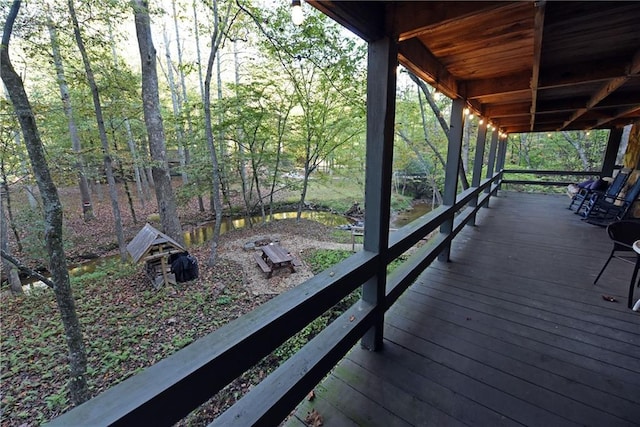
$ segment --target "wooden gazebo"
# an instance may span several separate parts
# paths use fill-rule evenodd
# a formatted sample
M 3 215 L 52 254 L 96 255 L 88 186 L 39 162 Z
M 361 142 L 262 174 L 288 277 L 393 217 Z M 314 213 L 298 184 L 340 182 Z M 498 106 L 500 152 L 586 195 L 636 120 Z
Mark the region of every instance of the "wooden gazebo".
M 127 250 L 135 264 L 144 260 L 145 266 L 145 271 L 154 288 L 158 289 L 163 285 L 176 284 L 176 279 L 171 269 L 169 262 L 169 258 L 172 254 L 181 253 L 186 251 L 180 244 L 170 237 L 156 229 L 147 223 L 130 242 L 127 246 Z

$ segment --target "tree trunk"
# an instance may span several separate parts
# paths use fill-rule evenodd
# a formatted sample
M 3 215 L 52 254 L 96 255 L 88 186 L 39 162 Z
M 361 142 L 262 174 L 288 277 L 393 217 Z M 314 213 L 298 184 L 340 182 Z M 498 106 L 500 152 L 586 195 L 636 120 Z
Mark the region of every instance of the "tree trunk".
M 163 229 L 165 233 L 181 244 L 185 242 L 177 210 L 166 154 L 165 138 L 160 106 L 156 65 L 156 53 L 152 38 L 147 0 L 134 0 L 134 7 L 135 23 L 142 67 L 142 97 L 145 121 L 149 142 L 150 155 L 153 161 L 152 172 L 158 208 Z
M 199 30 L 197 16 L 196 3 L 197 2 L 193 1 L 192 5 L 194 20 L 194 30 L 197 58 L 197 64 L 201 98 L 204 100 L 204 85 L 202 73 L 201 56 L 200 46 L 199 39 Z M 204 204 L 202 195 L 198 193 L 198 204 L 200 213 L 205 211 Z
M 276 158 L 272 179 L 269 197 L 269 210 L 270 220 L 273 220 L 274 208 L 274 196 L 277 179 L 279 173 L 279 169 L 281 161 L 283 142 L 285 127 L 287 122 L 290 109 L 290 106 L 288 106 L 284 117 L 278 116 L 278 128 Z
M 448 125 L 442 113 L 435 102 L 425 83 L 412 73 L 408 72 L 410 77 L 418 86 L 424 94 L 444 132 L 448 139 L 450 130 Z M 466 175 L 465 169 L 462 163 L 463 162 L 459 162 L 458 173 L 459 179 L 463 189 L 469 189 L 469 184 Z
M 418 161 L 421 165 L 429 181 L 429 183 L 432 188 L 432 198 L 439 206 L 442 202 L 442 197 L 436 184 L 435 179 L 433 175 L 429 169 L 428 165 L 422 154 L 415 145 L 409 138 L 406 133 L 401 130 L 397 132 L 401 138 L 414 153 L 416 156 Z M 403 191 L 404 194 L 404 188 Z
M 228 3 L 226 12 L 224 16 L 218 15 L 218 2 L 213 2 L 213 14 L 214 30 L 211 36 L 211 47 L 207 65 L 206 75 L 204 85 L 204 92 L 203 101 L 205 117 L 205 133 L 208 147 L 210 152 L 212 164 L 212 202 L 214 206 L 215 214 L 215 220 L 214 231 L 211 246 L 211 252 L 208 261 L 209 266 L 214 266 L 216 261 L 217 247 L 219 240 L 222 217 L 222 203 L 220 197 L 220 173 L 213 135 L 210 98 L 211 92 L 211 82 L 212 78 L 214 61 L 226 27 L 228 22 L 231 3 Z
M 0 176 L 2 181 L 0 183 L 0 197 L 6 200 L 7 213 L 10 225 L 15 238 L 18 251 L 22 252 L 23 249 L 22 244 L 16 223 L 13 215 L 13 211 L 11 203 L 11 199 L 8 184 L 4 163 L 4 157 L 0 162 Z M 7 235 L 5 231 L 3 234 L 3 244 L 6 243 L 6 237 Z
M 0 184 L 0 249 L 9 254 L 11 253 L 8 243 L 8 230 L 7 223 L 4 212 L 4 200 L 8 199 L 9 191 L 3 167 L 2 176 L 2 181 Z M 18 272 L 14 265 L 9 262 L 4 258 L 2 258 L 2 268 L 5 273 L 9 283 L 11 292 L 14 294 L 22 294 L 23 292 Z
M 211 268 L 215 265 L 221 226 L 222 214 L 222 203 L 220 197 L 220 183 L 219 166 L 213 137 L 211 111 L 210 98 L 210 90 L 213 66 L 214 61 L 217 50 L 216 40 L 218 27 L 216 22 L 216 30 L 212 36 L 212 45 L 208 62 L 205 80 L 205 98 L 204 102 L 205 120 L 205 132 L 212 163 L 212 200 L 214 205 L 215 217 L 214 233 L 211 245 L 211 252 L 208 260 L 208 264 Z M 217 17 L 215 12 L 214 17 L 217 23 Z
M 239 123 L 236 128 L 237 133 L 238 161 L 239 174 L 241 178 L 241 183 L 244 203 L 245 205 L 245 218 L 250 226 L 251 224 L 250 218 L 251 214 L 251 209 L 252 193 L 246 172 L 246 164 L 244 144 L 245 142 L 245 135 Z M 233 44 L 234 48 L 234 74 L 236 87 L 239 87 L 240 82 L 238 53 L 237 46 L 237 41 L 234 40 Z M 236 97 L 240 96 L 236 90 Z M 219 72 L 217 76 L 221 76 Z
M 182 56 L 181 38 L 179 32 L 178 17 L 176 9 L 176 4 L 175 0 L 172 0 L 172 5 L 174 25 L 176 38 L 176 43 L 178 58 L 178 75 L 182 94 L 180 110 L 184 116 L 187 127 L 182 143 L 181 147 L 183 151 L 180 158 L 184 162 L 183 166 L 183 178 L 186 185 L 189 179 L 187 169 L 190 163 L 190 153 L 189 146 L 193 138 L 193 128 L 191 120 L 191 106 L 189 105 Z
M 33 112 L 21 79 L 12 67 L 8 50 L 10 37 L 20 5 L 20 0 L 15 0 L 6 21 L 0 46 L 0 73 L 9 95 L 20 124 L 31 163 L 40 192 L 44 208 L 45 238 L 49 261 L 49 267 L 55 287 L 54 292 L 64 328 L 69 353 L 70 375 L 69 387 L 71 399 L 74 405 L 78 405 L 87 400 L 89 396 L 85 373 L 87 362 L 80 324 L 78 320 L 71 288 L 63 245 L 62 222 L 62 207 L 46 161 L 44 150 Z
M 27 196 L 30 208 L 35 209 L 38 207 L 36 199 L 34 195 L 33 185 L 28 184 L 29 180 L 25 179 L 27 183 L 24 186 Z M 22 150 L 18 150 L 20 161 L 21 167 L 21 171 L 24 177 L 30 176 L 30 172 L 26 165 L 26 160 Z M 20 132 L 15 130 L 14 135 L 14 140 L 17 147 L 21 146 L 20 136 Z M 10 217 L 11 226 L 15 228 L 15 225 L 12 218 Z M 9 96 L 5 86 L 5 92 L 7 100 Z M 19 250 L 22 251 L 21 247 Z
M 120 170 L 119 171 L 119 176 L 123 185 L 123 186 L 132 218 L 134 224 L 138 223 L 133 200 L 126 175 L 121 163 L 119 168 L 117 168 L 118 164 L 116 161 L 116 171 Z M 111 121 L 110 122 L 111 132 L 112 134 L 113 148 L 115 152 L 118 152 L 118 148 L 116 134 L 116 130 Z
M 127 144 L 132 157 L 133 163 L 132 169 L 133 169 L 137 193 L 141 208 L 144 209 L 149 197 L 149 190 L 145 175 L 140 173 L 140 161 L 134 141 L 130 123 L 128 118 L 124 118 L 124 123 L 127 134 Z M 118 68 L 118 60 L 116 50 L 116 46 L 111 25 L 109 25 L 109 33 L 114 67 Z M 143 185 L 143 177 L 144 179 L 144 188 Z
M 57 32 L 50 17 L 47 22 L 51 42 L 53 58 L 57 76 L 59 88 L 65 114 L 67 118 L 70 137 L 72 144 L 72 149 L 75 154 L 75 167 L 77 171 L 79 188 L 81 196 L 82 210 L 84 221 L 88 221 L 95 219 L 88 182 L 84 170 L 84 162 L 81 150 L 81 144 L 76 124 L 73 115 L 73 111 L 70 99 L 69 89 L 67 84 L 62 60 L 59 49 L 58 43 Z
M 87 53 L 81 35 L 73 0 L 68 0 L 69 11 L 73 26 L 74 36 L 83 61 L 88 84 L 91 90 L 98 129 L 103 152 L 105 172 L 107 179 L 114 218 L 115 230 L 119 248 L 121 259 L 124 263 L 127 259 L 126 244 L 124 237 L 121 214 L 118 202 L 118 195 L 112 165 L 112 160 L 109 147 L 98 89 Z
M 127 133 L 127 144 L 132 156 L 134 176 L 136 184 L 136 188 L 141 208 L 144 209 L 145 207 L 149 192 L 148 183 L 144 174 L 140 172 L 140 160 L 138 156 L 129 121 L 126 118 L 125 122 L 125 126 Z M 144 187 L 142 186 L 144 181 Z
M 577 153 L 580 159 L 582 164 L 583 170 L 589 170 L 589 162 L 583 142 L 581 139 L 575 139 L 566 131 L 562 131 L 561 133 L 566 140 L 573 146 Z
M 165 30 L 163 30 L 164 41 L 165 45 L 165 56 L 167 64 L 167 76 L 171 97 L 175 125 L 176 140 L 178 147 L 178 152 L 181 169 L 181 174 L 183 185 L 188 184 L 188 178 L 186 172 L 186 165 L 184 145 L 184 136 L 181 122 L 181 104 L 176 87 L 173 73 L 173 69 L 171 57 L 169 49 L 169 41 Z
M 232 210 L 232 204 L 230 198 L 230 192 L 229 165 L 232 162 L 223 162 L 220 168 L 221 191 L 230 211 Z M 219 54 L 216 59 L 217 81 L 217 98 L 219 103 L 222 104 L 223 96 L 222 90 L 221 65 L 221 59 Z M 223 122 L 223 113 L 221 109 L 218 110 L 218 123 L 220 130 L 218 134 L 218 141 L 224 141 L 224 136 L 225 136 L 222 124 Z M 220 144 L 220 158 L 225 159 L 227 157 L 225 144 Z

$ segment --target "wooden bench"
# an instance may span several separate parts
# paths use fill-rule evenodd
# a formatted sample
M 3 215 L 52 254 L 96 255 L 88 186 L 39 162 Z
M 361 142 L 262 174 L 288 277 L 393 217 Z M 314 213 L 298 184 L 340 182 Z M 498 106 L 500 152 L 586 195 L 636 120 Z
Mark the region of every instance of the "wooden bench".
M 267 273 L 267 277 L 271 276 L 273 270 L 272 269 L 262 257 L 260 253 L 256 252 L 253 255 L 254 258 L 259 267 L 261 268 L 263 272 Z

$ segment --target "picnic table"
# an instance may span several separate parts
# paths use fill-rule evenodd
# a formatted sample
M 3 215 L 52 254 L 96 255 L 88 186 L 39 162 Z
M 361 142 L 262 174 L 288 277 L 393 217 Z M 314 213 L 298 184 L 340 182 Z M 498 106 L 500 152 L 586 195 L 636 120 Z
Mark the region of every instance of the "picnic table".
M 282 268 L 289 268 L 292 273 L 295 273 L 294 258 L 287 249 L 279 245 L 270 244 L 265 246 L 260 247 L 260 253 L 255 253 L 254 258 L 262 270 L 267 273 L 267 277 L 271 277 L 274 270 Z

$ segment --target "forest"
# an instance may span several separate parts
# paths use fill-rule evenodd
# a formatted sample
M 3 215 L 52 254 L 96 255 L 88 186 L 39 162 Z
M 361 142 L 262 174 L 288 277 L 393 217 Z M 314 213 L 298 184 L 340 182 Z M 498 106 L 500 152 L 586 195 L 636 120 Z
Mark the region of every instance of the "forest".
M 184 230 L 207 221 L 214 224 L 213 235 L 196 252 L 208 282 L 200 293 L 184 288 L 157 292 L 139 286 L 125 292 L 149 313 L 162 307 L 165 317 L 154 320 L 165 323 L 188 305 L 166 309 L 165 297 L 171 292 L 198 308 L 211 296 L 211 286 L 226 279 L 234 283 L 216 291 L 211 310 L 228 315 L 214 322 L 224 322 L 242 313 L 228 309 L 235 304 L 246 311 L 260 302 L 238 290 L 233 267 L 220 255 L 225 243 L 219 231 L 224 218 L 257 218 L 264 224 L 277 212 L 295 210 L 298 220 L 311 206 L 342 214 L 355 204 L 364 205 L 367 44 L 307 5 L 302 26 L 292 23 L 289 2 L 272 0 L 56 1 L 1 2 L 0 13 L 3 31 L 0 52 L 3 90 L 0 102 L 0 165 L 2 245 L 2 425 L 38 424 L 51 419 L 210 331 L 215 325 L 201 326 L 207 316 L 197 312 L 197 327 L 169 336 L 146 324 L 130 325 L 134 313 L 112 321 L 113 332 L 96 320 L 106 315 L 96 301 L 86 306 L 105 283 L 122 286 L 141 279 L 136 267 L 127 263 L 126 244 L 146 222 L 153 222 L 176 241 L 184 243 Z M 399 68 L 394 153 L 394 207 L 406 209 L 415 198 L 437 206 L 443 186 L 451 101 L 404 69 Z M 595 170 L 600 164 L 607 131 L 509 135 L 506 166 L 518 169 Z M 470 114 L 465 120 L 461 173 L 463 187 L 471 175 L 478 118 Z M 116 254 L 121 258 L 83 281 L 69 277 L 69 266 L 79 260 Z M 37 275 L 52 289 L 24 296 L 20 276 Z M 319 238 L 332 232 L 307 223 L 308 232 Z M 24 366 L 47 359 L 37 374 Z M 149 344 L 136 355 L 129 347 L 135 342 Z M 116 294 L 109 293 L 110 305 L 123 303 Z M 199 420 L 210 419 L 211 413 L 195 416 Z

